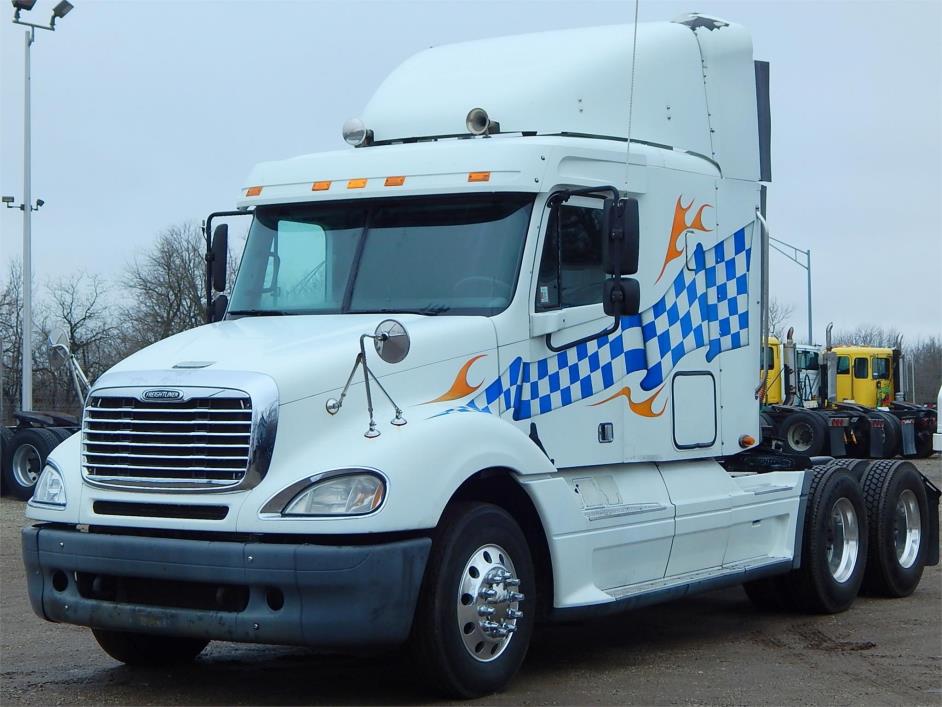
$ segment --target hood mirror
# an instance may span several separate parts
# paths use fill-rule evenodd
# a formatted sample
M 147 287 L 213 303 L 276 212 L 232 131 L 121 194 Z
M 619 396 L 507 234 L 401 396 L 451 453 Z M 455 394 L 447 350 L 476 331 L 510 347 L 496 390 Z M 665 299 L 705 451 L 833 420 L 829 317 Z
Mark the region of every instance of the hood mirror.
M 70 356 L 70 341 L 68 333 L 64 328 L 56 328 L 51 331 L 49 335 L 47 353 L 49 361 L 51 365 L 61 365 L 67 362 Z
M 381 322 L 377 327 L 373 336 L 375 348 L 380 358 L 386 363 L 395 364 L 405 359 L 410 349 L 410 337 L 402 324 L 396 320 L 388 319 Z

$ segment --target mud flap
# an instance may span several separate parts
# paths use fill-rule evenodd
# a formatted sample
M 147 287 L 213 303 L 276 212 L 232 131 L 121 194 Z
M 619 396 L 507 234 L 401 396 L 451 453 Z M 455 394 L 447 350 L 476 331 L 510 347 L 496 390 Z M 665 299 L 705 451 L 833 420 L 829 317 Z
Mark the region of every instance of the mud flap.
M 870 428 L 869 441 L 870 445 L 869 455 L 871 458 L 878 459 L 883 458 L 883 453 L 885 437 L 884 420 L 871 417 L 868 419 Z
M 928 531 L 930 542 L 926 558 L 926 566 L 934 566 L 939 564 L 940 556 L 939 529 L 939 512 L 940 496 L 942 496 L 942 491 L 937 487 L 924 475 L 920 473 L 926 491 L 928 508 L 929 512 L 928 525 Z
M 914 419 L 910 418 L 907 419 L 900 419 L 901 426 L 902 446 L 902 450 L 903 456 L 916 456 L 915 431 Z
M 828 420 L 829 424 L 830 450 L 830 455 L 837 457 L 841 457 L 846 456 L 846 448 L 844 442 L 845 431 L 847 420 L 843 418 L 832 417 Z

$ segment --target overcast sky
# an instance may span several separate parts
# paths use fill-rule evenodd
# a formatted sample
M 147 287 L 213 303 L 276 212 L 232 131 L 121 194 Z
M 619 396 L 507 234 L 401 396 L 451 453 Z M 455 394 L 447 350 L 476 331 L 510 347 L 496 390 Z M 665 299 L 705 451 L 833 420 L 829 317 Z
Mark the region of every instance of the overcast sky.
M 232 207 L 253 163 L 344 146 L 339 132 L 344 119 L 359 114 L 386 73 L 407 56 L 431 45 L 530 31 L 631 22 L 634 8 L 631 2 L 430 2 L 116 1 L 72 0 L 76 7 L 55 32 L 40 32 L 33 47 L 33 195 L 47 202 L 33 220 L 34 272 L 40 284 L 79 269 L 113 277 L 166 226 Z M 897 326 L 910 337 L 942 334 L 942 2 L 659 2 L 641 0 L 640 20 L 669 20 L 691 9 L 745 24 L 753 33 L 756 57 L 771 61 L 773 173 L 768 212 L 773 235 L 812 251 L 815 338 L 821 341 L 827 320 L 844 329 L 866 322 Z M 10 23 L 10 4 L 0 2 L 0 18 L 0 192 L 22 197 L 23 28 Z M 794 325 L 801 334 L 806 330 L 805 271 L 779 255 L 772 255 L 772 295 L 795 307 Z M 21 257 L 21 211 L 0 210 L 0 261 Z M 29 16 L 46 21 L 56 0 L 39 0 Z

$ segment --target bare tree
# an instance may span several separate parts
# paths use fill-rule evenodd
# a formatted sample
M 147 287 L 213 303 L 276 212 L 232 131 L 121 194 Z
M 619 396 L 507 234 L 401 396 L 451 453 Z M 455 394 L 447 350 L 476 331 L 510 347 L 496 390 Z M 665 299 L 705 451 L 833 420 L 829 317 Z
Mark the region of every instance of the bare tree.
M 942 383 L 942 340 L 938 337 L 932 336 L 925 339 L 920 339 L 907 345 L 904 338 L 904 359 L 903 363 L 904 371 L 903 377 L 906 382 L 907 392 L 907 400 L 913 400 L 919 403 L 928 403 L 935 402 Z
M 0 382 L 0 423 L 8 423 L 11 419 L 13 410 L 18 409 L 22 379 L 21 375 L 22 355 L 22 271 L 18 261 L 11 261 L 0 289 L 0 364 L 2 364 L 2 382 Z
M 133 262 L 128 268 L 122 284 L 132 298 L 124 310 L 126 344 L 128 349 L 135 350 L 179 332 L 201 325 L 205 320 L 205 243 L 200 228 L 194 223 L 188 222 L 169 227 L 160 233 L 152 249 Z
M 835 345 L 869 346 L 876 347 L 894 347 L 900 336 L 900 332 L 898 328 L 891 326 L 883 326 L 868 324 L 862 324 L 853 329 L 843 330 L 835 330 L 832 335 L 832 340 Z
M 769 331 L 771 335 L 781 339 L 784 333 L 784 329 L 789 323 L 794 312 L 794 306 L 785 304 L 773 297 L 770 301 L 768 309 L 768 313 Z

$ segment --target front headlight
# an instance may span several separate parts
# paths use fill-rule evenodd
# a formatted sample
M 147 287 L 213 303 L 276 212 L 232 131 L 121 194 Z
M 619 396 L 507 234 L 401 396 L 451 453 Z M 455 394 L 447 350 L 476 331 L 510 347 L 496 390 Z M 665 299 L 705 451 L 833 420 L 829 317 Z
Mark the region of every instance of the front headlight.
M 64 482 L 61 472 L 54 466 L 48 463 L 46 464 L 36 484 L 32 499 L 34 503 L 47 505 L 62 506 L 66 506 L 66 494 Z
M 368 514 L 379 508 L 384 499 L 386 489 L 384 481 L 378 474 L 362 472 L 328 477 L 312 484 L 293 497 L 282 510 L 282 515 L 289 516 L 360 515 Z

